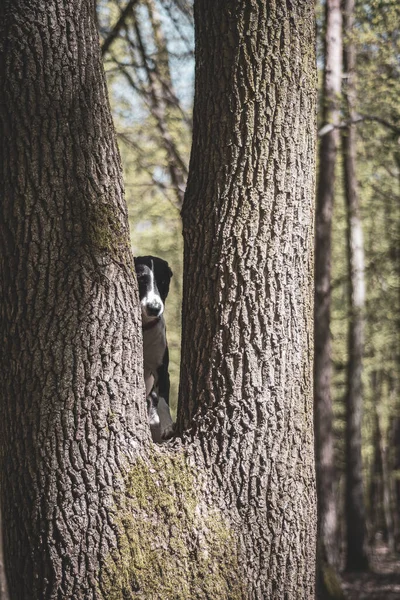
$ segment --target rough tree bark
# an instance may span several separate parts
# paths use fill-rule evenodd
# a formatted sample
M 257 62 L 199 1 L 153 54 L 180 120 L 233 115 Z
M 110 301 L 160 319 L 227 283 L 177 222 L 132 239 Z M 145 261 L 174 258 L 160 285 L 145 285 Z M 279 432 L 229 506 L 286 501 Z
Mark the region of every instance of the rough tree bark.
M 350 309 L 348 348 L 349 360 L 347 372 L 346 413 L 346 540 L 347 544 L 346 569 L 350 571 L 368 570 L 368 559 L 366 549 L 366 516 L 363 489 L 363 474 L 361 450 L 362 408 L 362 364 L 364 345 L 365 297 L 364 252 L 360 210 L 356 173 L 356 132 L 354 123 L 356 115 L 356 88 L 355 81 L 356 51 L 353 37 L 354 33 L 354 0 L 345 0 L 343 7 L 343 29 L 344 33 L 343 54 L 343 63 L 346 82 L 343 89 L 346 117 L 350 124 L 343 130 L 342 140 L 345 195 L 348 221 L 347 234 L 349 278 L 349 305 Z
M 3 545 L 2 534 L 3 529 L 2 524 L 2 519 L 1 506 L 0 508 L 0 600 L 9 600 L 7 584 L 5 572 L 4 559 Z
M 196 69 L 193 141 L 187 190 L 183 206 L 184 254 L 183 329 L 179 414 L 179 429 L 197 441 L 198 462 L 204 461 L 218 487 L 216 495 L 238 536 L 239 564 L 250 599 L 312 598 L 314 594 L 315 510 L 312 386 L 313 318 L 313 221 L 315 126 L 314 6 L 312 2 L 214 1 L 195 2 L 196 46 Z
M 2 130 L 0 243 L 2 348 L 0 374 L 1 431 L 0 436 L 0 477 L 5 519 L 6 566 L 13 600 L 132 600 L 136 597 L 169 600 L 314 598 L 316 514 L 312 424 L 313 221 L 315 120 L 314 4 L 310 1 L 265 4 L 264 0 L 196 2 L 197 45 L 196 120 L 190 184 L 184 210 L 186 248 L 184 361 L 180 427 L 186 441 L 161 450 L 152 445 L 146 423 L 139 314 L 135 296 L 119 159 L 107 101 L 91 2 L 87 0 L 9 0 L 1 7 L 0 120 Z
M 318 513 L 317 596 L 324 599 L 341 597 L 340 586 L 335 570 L 338 565 L 337 517 L 335 491 L 334 452 L 333 416 L 331 390 L 332 368 L 330 323 L 331 319 L 331 252 L 332 222 L 335 188 L 335 171 L 339 134 L 337 127 L 340 121 L 340 100 L 342 80 L 342 17 L 340 0 L 327 0 L 325 7 L 325 60 L 323 86 L 321 132 L 328 126 L 332 126 L 330 130 L 322 135 L 319 150 L 319 166 L 316 207 L 315 278 L 315 297 L 314 316 L 315 338 L 314 373 L 314 410 Z
M 140 314 L 136 301 L 126 208 L 121 183 L 121 169 L 108 102 L 91 1 L 23 0 L 3 2 L 0 11 L 0 84 L 1 170 L 0 237 L 0 329 L 1 333 L 0 382 L 1 505 L 3 512 L 5 559 L 11 599 L 102 598 L 98 573 L 100 564 L 106 565 L 105 574 L 119 559 L 121 546 L 114 520 L 116 490 L 124 490 L 124 474 L 148 436 L 146 421 L 142 372 Z

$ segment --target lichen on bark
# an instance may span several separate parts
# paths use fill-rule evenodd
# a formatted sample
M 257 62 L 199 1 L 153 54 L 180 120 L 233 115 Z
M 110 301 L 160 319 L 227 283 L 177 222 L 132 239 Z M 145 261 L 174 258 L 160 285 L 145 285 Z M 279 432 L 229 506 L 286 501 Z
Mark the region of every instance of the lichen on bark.
M 189 598 L 238 600 L 246 597 L 242 583 L 238 559 L 238 543 L 234 533 L 222 512 L 214 506 L 210 509 L 202 496 L 202 485 L 198 474 L 188 464 L 183 449 L 168 455 L 156 448 L 147 460 L 141 458 L 125 476 L 126 494 L 115 497 L 115 525 L 117 529 L 118 548 L 109 556 L 102 569 L 99 577 L 102 596 L 110 600 L 141 598 L 152 600 L 158 599 L 162 590 L 163 600 L 185 600 Z

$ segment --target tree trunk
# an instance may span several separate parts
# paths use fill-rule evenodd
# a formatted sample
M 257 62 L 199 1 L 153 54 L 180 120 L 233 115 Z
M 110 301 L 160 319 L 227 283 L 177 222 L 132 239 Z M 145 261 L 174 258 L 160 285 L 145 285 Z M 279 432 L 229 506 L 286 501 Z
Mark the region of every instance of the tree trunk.
M 365 299 L 364 264 L 364 251 L 356 173 L 356 131 L 353 122 L 356 116 L 356 96 L 355 77 L 356 57 L 354 39 L 354 0 L 345 0 L 343 18 L 343 31 L 345 31 L 343 59 L 346 82 L 344 89 L 345 111 L 349 123 L 342 136 L 344 171 L 344 182 L 347 211 L 348 225 L 349 299 L 350 313 L 348 351 L 349 359 L 347 375 L 346 414 L 346 508 L 347 546 L 346 569 L 350 571 L 368 570 L 368 560 L 366 550 L 366 531 L 365 508 L 363 490 L 363 474 L 361 449 L 362 407 L 362 365 L 364 341 Z
M 383 383 L 383 372 L 373 371 L 371 375 L 371 385 L 374 401 L 374 456 L 372 470 L 370 493 L 370 509 L 371 513 L 370 520 L 370 528 L 371 532 L 369 538 L 375 541 L 377 534 L 380 534 L 390 550 L 394 551 L 394 526 L 390 496 L 390 481 L 388 465 L 387 446 L 381 422 Z
M 392 446 L 391 459 L 391 478 L 393 483 L 392 488 L 392 494 L 393 498 L 392 502 L 394 527 L 395 547 L 396 551 L 400 551 L 400 417 L 396 416 L 393 419 L 391 430 L 391 442 Z
M 103 597 L 98 575 L 101 564 L 106 574 L 121 558 L 122 546 L 114 520 L 116 506 L 115 491 L 124 489 L 124 475 L 143 442 L 149 442 L 149 431 L 138 424 L 146 422 L 142 368 L 140 315 L 134 292 L 133 263 L 130 250 L 127 212 L 121 182 L 121 167 L 111 119 L 91 2 L 78 0 L 4 1 L 0 16 L 1 155 L 0 252 L 1 259 L 0 328 L 2 334 L 0 374 L 1 505 L 3 510 L 5 557 L 11 599 L 16 600 L 43 600 L 59 598 L 89 599 Z
M 5 571 L 4 560 L 3 544 L 2 533 L 3 532 L 2 519 L 1 506 L 0 509 L 0 600 L 9 600 L 7 584 Z
M 316 518 L 312 423 L 313 283 L 313 213 L 315 138 L 315 102 L 314 3 L 276 3 L 212 0 L 195 2 L 196 70 L 193 141 L 188 186 L 182 211 L 184 234 L 184 276 L 182 357 L 180 388 L 179 429 L 197 441 L 193 451 L 198 462 L 204 462 L 217 486 L 216 496 L 237 535 L 239 562 L 247 599 L 314 598 L 315 538 Z
M 340 597 L 340 586 L 335 570 L 338 564 L 337 516 L 335 490 L 333 419 L 331 389 L 332 369 L 330 323 L 331 319 L 331 254 L 332 220 L 335 186 L 335 169 L 339 135 L 338 126 L 340 119 L 340 99 L 342 79 L 342 20 L 340 0 L 327 0 L 325 7 L 325 61 L 322 106 L 322 132 L 326 127 L 333 126 L 321 138 L 319 153 L 319 170 L 316 207 L 315 282 L 315 304 L 314 313 L 315 335 L 314 376 L 314 410 L 318 513 L 317 596 L 324 599 Z
M 313 2 L 268 6 L 262 1 L 196 3 L 197 45 L 196 132 L 193 145 L 191 182 L 184 210 L 186 244 L 184 366 L 180 420 L 188 443 L 162 449 L 152 446 L 146 420 L 142 371 L 140 321 L 132 268 L 118 154 L 108 106 L 91 3 L 86 0 L 9 1 L 2 6 L 0 83 L 4 99 L 0 106 L 2 194 L 0 226 L 2 354 L 0 368 L 2 505 L 4 509 L 6 565 L 12 600 L 132 600 L 136 597 L 169 600 L 310 599 L 314 597 L 315 499 L 312 422 L 312 306 L 314 142 L 315 132 L 315 74 Z

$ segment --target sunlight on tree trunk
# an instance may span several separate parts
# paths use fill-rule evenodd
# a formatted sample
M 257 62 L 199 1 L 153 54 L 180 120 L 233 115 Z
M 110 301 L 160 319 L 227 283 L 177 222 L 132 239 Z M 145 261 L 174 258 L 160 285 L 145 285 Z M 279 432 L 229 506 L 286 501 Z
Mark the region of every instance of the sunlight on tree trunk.
M 315 514 L 314 451 L 312 429 L 313 210 L 315 158 L 315 75 L 313 3 L 268 3 L 260 0 L 249 2 L 198 2 L 195 6 L 196 40 L 196 87 L 193 141 L 188 184 L 182 212 L 185 245 L 184 252 L 183 334 L 179 421 L 180 431 L 188 429 L 197 443 L 196 456 L 208 466 L 216 483 L 219 500 L 239 537 L 239 561 L 250 599 L 312 598 L 314 593 Z

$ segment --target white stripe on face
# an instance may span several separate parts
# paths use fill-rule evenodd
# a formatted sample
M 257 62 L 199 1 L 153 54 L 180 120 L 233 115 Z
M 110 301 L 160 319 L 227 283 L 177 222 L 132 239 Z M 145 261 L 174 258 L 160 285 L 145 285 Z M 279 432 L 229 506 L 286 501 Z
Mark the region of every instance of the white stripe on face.
M 142 298 L 141 303 L 144 310 L 144 316 L 148 317 L 146 309 L 147 305 L 158 304 L 160 307 L 160 311 L 159 316 L 163 313 L 164 309 L 164 305 L 158 291 L 156 291 L 154 273 L 153 268 L 155 267 L 152 260 L 152 267 L 149 271 L 149 286 L 144 297 Z M 154 318 L 153 316 L 149 318 Z

